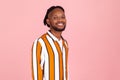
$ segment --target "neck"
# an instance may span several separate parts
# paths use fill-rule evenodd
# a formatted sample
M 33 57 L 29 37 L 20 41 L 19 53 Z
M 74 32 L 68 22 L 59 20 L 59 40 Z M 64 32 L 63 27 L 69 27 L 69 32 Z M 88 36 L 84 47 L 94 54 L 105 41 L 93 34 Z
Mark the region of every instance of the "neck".
M 54 36 L 58 38 L 59 41 L 61 38 L 61 36 L 62 32 L 54 31 L 55 30 L 50 30 L 50 31 Z

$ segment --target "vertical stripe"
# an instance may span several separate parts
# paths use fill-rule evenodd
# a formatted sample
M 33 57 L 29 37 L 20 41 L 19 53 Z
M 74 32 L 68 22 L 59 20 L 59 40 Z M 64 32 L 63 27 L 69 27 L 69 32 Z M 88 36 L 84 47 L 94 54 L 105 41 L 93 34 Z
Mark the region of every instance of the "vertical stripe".
M 68 80 L 68 49 L 66 45 L 65 44 L 64 42 L 63 45 L 65 47 L 65 51 L 66 59 L 65 57 L 66 61 L 66 68 L 65 66 L 66 70 L 66 80 Z
M 53 50 L 51 46 L 46 37 L 46 33 L 44 36 L 43 34 L 43 38 L 42 36 L 44 42 L 45 42 L 46 47 L 48 52 L 49 58 L 49 80 L 54 80 L 55 76 L 55 69 L 54 71 L 55 67 L 54 64 L 55 66 L 54 62 L 55 64 L 54 59 L 54 55 Z
M 41 61 L 41 68 L 42 66 L 44 77 L 43 75 L 43 80 L 49 80 L 49 59 L 48 54 L 45 43 L 41 37 L 39 40 L 41 44 L 42 48 Z
M 66 65 L 66 56 L 65 58 L 66 55 L 64 45 L 63 47 L 63 62 L 64 74 L 64 80 L 66 80 L 66 67 L 65 69 Z
M 37 41 L 36 39 L 33 45 L 32 60 L 33 64 L 33 80 L 37 80 L 37 61 L 36 57 L 37 59 L 36 54 L 36 49 Z
M 59 57 L 58 52 L 54 43 L 53 39 L 48 35 L 46 36 L 54 52 L 55 64 L 55 80 L 59 80 Z
M 38 74 L 37 72 L 38 80 L 42 80 L 43 78 L 43 74 L 40 63 L 41 63 L 41 50 L 42 48 L 39 42 L 37 42 L 36 53 L 37 53 L 36 58 L 37 56 L 37 66 Z
M 33 69 L 33 45 L 32 45 L 32 49 L 31 50 L 32 53 L 31 53 L 31 68 L 32 68 L 32 80 L 34 80 L 34 69 Z M 33 43 L 34 44 L 34 43 Z
M 57 41 L 54 41 L 54 43 L 57 49 L 59 56 L 59 69 L 60 73 L 59 76 L 60 74 L 60 79 L 58 80 L 63 80 L 64 79 L 63 70 L 63 63 L 62 52 L 59 45 Z
M 32 65 L 33 71 L 32 69 L 33 73 L 33 80 L 42 80 L 43 76 L 43 75 L 40 63 L 41 61 L 41 49 L 42 51 L 41 47 L 42 48 L 39 42 L 36 40 L 34 43 L 32 50 Z

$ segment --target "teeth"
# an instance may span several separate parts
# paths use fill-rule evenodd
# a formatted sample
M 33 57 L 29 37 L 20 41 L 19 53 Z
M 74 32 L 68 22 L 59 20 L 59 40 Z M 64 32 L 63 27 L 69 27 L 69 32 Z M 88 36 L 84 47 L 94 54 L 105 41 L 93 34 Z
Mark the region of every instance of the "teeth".
M 58 25 L 62 26 L 64 24 L 62 23 L 58 23 Z

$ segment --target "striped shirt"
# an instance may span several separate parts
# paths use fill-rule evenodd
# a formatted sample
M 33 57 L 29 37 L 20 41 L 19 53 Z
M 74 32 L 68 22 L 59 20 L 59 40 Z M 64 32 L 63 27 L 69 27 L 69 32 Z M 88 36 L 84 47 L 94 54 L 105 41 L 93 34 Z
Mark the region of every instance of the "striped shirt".
M 67 67 L 68 63 L 67 64 L 68 57 L 67 59 L 68 55 L 68 48 L 67 43 L 62 37 L 59 41 L 51 32 L 48 31 L 47 33 L 43 35 L 39 38 L 35 40 L 32 48 L 32 70 L 33 80 L 68 80 L 67 77 L 68 79 L 67 75 L 68 77 L 68 71 Z

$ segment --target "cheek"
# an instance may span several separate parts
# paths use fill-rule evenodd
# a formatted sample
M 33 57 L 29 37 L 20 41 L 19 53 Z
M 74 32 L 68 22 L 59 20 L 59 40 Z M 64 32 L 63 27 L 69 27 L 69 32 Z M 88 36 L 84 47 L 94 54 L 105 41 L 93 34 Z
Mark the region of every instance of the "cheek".
M 66 21 L 67 21 L 66 17 L 65 20 Z
M 65 23 L 67 23 L 67 20 L 65 20 Z
M 67 21 L 68 20 L 64 20 L 65 24 Z
M 55 21 L 51 21 L 51 25 L 52 23 L 53 25 L 57 23 L 57 21 L 53 20 Z
M 65 22 L 68 20 L 64 19 L 61 21 Z

